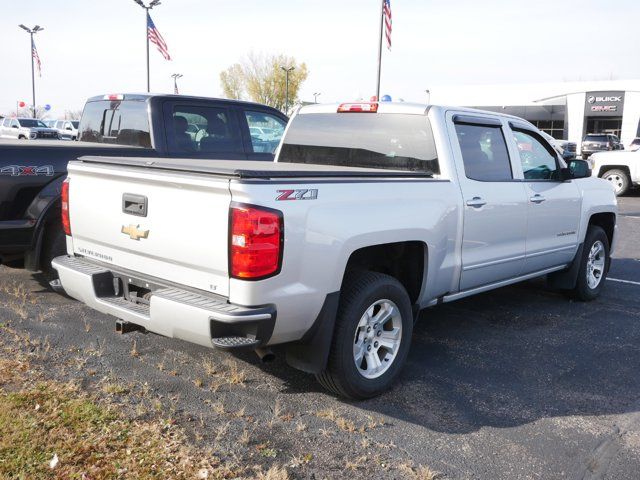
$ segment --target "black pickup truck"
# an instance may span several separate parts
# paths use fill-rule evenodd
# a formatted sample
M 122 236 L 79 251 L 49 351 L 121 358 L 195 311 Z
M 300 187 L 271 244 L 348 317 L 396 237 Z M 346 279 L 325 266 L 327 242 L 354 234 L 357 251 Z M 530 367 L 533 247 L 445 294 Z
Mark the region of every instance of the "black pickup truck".
M 214 159 L 271 161 L 288 119 L 280 111 L 260 104 L 229 100 L 173 95 L 135 94 L 117 94 L 90 98 L 85 106 L 80 124 L 78 142 L 7 140 L 0 140 L 0 263 L 15 266 L 22 266 L 33 271 L 49 271 L 51 258 L 64 253 L 66 246 L 60 223 L 60 188 L 66 175 L 67 163 L 85 155 L 116 156 L 198 158 L 204 161 Z

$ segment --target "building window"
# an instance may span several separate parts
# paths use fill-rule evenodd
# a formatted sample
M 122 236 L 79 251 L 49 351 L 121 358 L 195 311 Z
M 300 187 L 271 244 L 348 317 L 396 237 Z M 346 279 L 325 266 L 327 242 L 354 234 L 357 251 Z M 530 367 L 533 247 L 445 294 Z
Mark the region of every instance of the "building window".
M 539 130 L 543 131 L 548 134 L 557 139 L 563 139 L 564 135 L 564 129 L 565 125 L 563 120 L 534 120 L 530 122 L 535 125 Z

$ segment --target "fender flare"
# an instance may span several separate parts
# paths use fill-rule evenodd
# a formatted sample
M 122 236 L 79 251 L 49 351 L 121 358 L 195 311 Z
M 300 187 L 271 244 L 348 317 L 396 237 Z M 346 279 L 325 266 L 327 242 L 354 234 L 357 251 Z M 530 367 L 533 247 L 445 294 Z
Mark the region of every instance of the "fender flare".
M 60 191 L 62 183 L 66 178 L 66 174 L 58 177 L 44 187 L 34 199 L 27 209 L 27 216 L 35 220 L 34 229 L 32 239 L 31 248 L 25 252 L 25 269 L 32 271 L 36 271 L 40 269 L 40 259 L 43 245 L 45 229 L 51 218 L 59 213 L 60 203 Z

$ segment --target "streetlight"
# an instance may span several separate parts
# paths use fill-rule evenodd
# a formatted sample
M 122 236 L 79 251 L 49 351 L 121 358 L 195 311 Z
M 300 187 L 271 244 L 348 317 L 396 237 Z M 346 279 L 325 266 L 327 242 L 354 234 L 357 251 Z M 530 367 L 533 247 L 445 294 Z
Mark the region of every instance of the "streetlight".
M 430 97 L 431 93 L 429 89 L 427 89 L 425 90 L 426 96 L 426 103 L 429 104 L 430 102 Z
M 322 94 L 320 93 L 322 92 L 315 92 L 317 93 L 313 93 L 314 99 L 314 103 L 318 104 L 317 100 L 317 97 Z
M 289 73 L 295 69 L 295 67 L 293 66 L 287 68 L 283 66 L 279 67 L 284 71 L 285 71 L 286 78 L 285 105 L 285 114 L 289 115 L 288 114 L 289 108 Z
M 170 76 L 174 79 L 174 93 L 177 94 L 179 93 L 177 83 L 177 79 L 183 77 L 183 75 L 181 74 L 175 73 Z
M 44 28 L 36 25 L 31 29 L 20 23 L 19 27 L 26 31 L 30 34 L 30 45 L 32 80 L 32 86 L 33 118 L 36 118 L 36 103 L 35 86 L 34 63 L 34 48 L 33 35 L 40 31 L 44 30 Z
M 132 0 L 140 6 L 145 10 L 145 26 L 146 48 L 146 56 L 147 78 L 147 92 L 150 92 L 150 84 L 149 61 L 149 34 L 148 30 L 149 26 L 149 22 L 148 19 L 149 15 L 148 11 L 161 4 L 160 0 L 152 0 L 147 7 L 142 0 Z

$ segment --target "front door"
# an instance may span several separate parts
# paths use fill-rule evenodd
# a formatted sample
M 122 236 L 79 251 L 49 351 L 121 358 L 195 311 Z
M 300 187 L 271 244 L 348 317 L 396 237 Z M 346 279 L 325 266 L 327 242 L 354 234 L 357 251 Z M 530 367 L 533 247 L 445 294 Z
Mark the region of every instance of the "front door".
M 527 197 L 523 183 L 514 173 L 504 134 L 505 127 L 499 118 L 475 113 L 471 116 L 465 114 L 453 115 L 449 128 L 452 138 L 457 140 L 453 146 L 457 171 L 463 195 L 464 221 L 461 257 L 462 267 L 460 290 L 464 291 L 521 275 L 524 267 L 525 254 Z
M 582 201 L 575 181 L 562 179 L 560 162 L 554 149 L 536 132 L 530 129 L 512 124 L 513 137 L 517 145 L 524 177 L 528 200 L 528 219 L 525 269 L 526 274 L 570 263 L 576 253 Z

